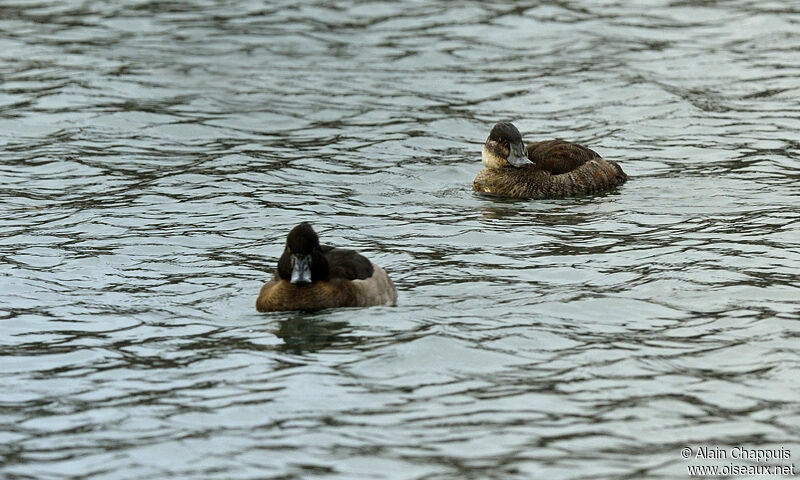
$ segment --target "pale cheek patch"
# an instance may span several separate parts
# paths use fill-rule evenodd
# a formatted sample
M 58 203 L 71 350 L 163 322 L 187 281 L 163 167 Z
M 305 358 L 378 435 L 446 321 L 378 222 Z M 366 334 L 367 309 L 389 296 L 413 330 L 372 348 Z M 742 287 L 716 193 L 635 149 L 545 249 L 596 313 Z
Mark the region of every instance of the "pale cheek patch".
M 487 168 L 492 168 L 497 169 L 504 168 L 508 164 L 506 160 L 500 157 L 496 154 L 490 151 L 485 147 L 482 150 L 482 161 L 483 165 Z

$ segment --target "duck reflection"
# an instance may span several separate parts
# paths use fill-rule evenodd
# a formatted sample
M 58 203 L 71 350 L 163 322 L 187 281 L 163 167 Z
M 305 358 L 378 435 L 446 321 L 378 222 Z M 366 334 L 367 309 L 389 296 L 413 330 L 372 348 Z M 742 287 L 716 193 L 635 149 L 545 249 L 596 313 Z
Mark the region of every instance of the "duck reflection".
M 332 348 L 350 347 L 361 343 L 361 338 L 349 334 L 354 330 L 346 321 L 327 321 L 317 315 L 305 315 L 299 314 L 279 322 L 279 327 L 275 335 L 283 340 L 284 344 L 277 349 L 298 354 Z
M 506 222 L 501 226 L 512 227 L 526 227 L 532 224 L 556 227 L 567 225 L 581 225 L 594 220 L 596 214 L 591 211 L 575 211 L 579 208 L 592 202 L 589 200 L 571 200 L 569 204 L 555 203 L 563 200 L 553 200 L 554 203 L 544 206 L 538 205 L 536 210 L 531 209 L 529 202 L 524 201 L 503 199 L 502 203 L 496 201 L 491 204 L 486 204 L 479 207 L 483 223 L 498 228 L 497 219 Z

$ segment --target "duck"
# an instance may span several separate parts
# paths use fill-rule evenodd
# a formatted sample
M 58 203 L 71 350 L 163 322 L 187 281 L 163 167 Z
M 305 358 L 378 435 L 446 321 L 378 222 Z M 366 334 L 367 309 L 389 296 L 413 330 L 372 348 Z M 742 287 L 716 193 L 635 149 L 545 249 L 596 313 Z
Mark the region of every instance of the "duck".
M 278 261 L 277 270 L 270 281 L 262 286 L 256 301 L 256 309 L 260 312 L 269 312 L 295 310 L 313 311 L 329 308 L 352 307 L 365 307 L 382 305 L 391 306 L 397 303 L 397 290 L 386 272 L 381 268 L 356 251 L 319 244 L 319 237 L 309 222 L 302 222 L 294 227 L 287 236 L 284 250 Z
M 473 190 L 485 194 L 519 199 L 554 198 L 610 191 L 626 182 L 628 177 L 616 162 L 604 159 L 596 152 L 582 145 L 559 139 L 534 142 L 525 146 L 519 131 L 511 122 L 501 122 L 494 125 L 482 149 L 482 162 L 484 167 L 473 180 Z

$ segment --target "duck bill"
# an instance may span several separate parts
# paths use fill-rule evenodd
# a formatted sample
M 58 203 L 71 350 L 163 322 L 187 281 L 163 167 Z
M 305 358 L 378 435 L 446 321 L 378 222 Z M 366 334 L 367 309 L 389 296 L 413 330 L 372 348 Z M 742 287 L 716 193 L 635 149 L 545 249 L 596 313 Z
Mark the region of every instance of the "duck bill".
M 311 283 L 311 271 L 309 261 L 309 256 L 295 256 L 290 282 L 297 286 L 303 286 Z
M 509 164 L 515 167 L 522 167 L 533 163 L 527 157 L 525 153 L 525 149 L 522 143 L 511 144 L 509 154 L 507 160 Z

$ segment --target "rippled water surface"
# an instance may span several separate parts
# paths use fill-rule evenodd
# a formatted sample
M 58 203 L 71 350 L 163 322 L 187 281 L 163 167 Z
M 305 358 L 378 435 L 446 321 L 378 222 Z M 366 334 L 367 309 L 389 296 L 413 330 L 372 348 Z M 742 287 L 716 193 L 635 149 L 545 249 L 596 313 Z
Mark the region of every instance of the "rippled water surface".
M 684 446 L 783 446 L 800 460 L 800 281 L 800 3 L 740 0 L 725 2 L 388 2 L 125 1 L 10 1 L 0 5 L 0 476 L 8 479 L 276 478 L 289 479 L 686 478 L 689 462 L 678 455 Z M 480 147 L 494 121 L 513 120 L 528 141 L 558 137 L 582 142 L 621 164 L 632 179 L 607 195 L 560 200 L 504 201 L 472 194 L 471 181 L 480 168 Z M 325 242 L 358 249 L 389 272 L 401 293 L 397 308 L 256 314 L 254 298 L 275 267 L 287 231 L 300 220 L 311 220 Z

